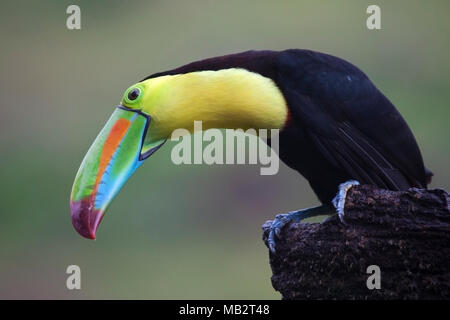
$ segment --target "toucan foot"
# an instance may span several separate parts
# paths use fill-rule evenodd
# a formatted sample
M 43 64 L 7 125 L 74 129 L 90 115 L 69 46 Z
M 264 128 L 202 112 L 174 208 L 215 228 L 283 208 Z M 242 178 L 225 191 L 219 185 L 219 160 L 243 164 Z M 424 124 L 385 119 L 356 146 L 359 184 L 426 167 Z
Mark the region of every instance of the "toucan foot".
M 275 246 L 276 242 L 276 239 L 280 237 L 281 230 L 288 224 L 291 222 L 299 222 L 307 218 L 326 214 L 330 214 L 331 208 L 326 205 L 315 207 L 301 210 L 289 212 L 290 213 L 280 214 L 276 215 L 272 223 L 267 240 L 268 245 L 271 252 L 274 253 L 276 252 Z
M 345 224 L 344 217 L 344 210 L 347 193 L 351 187 L 361 184 L 358 181 L 354 180 L 349 180 L 339 185 L 339 190 L 337 194 L 333 200 L 332 201 L 341 222 Z
M 273 253 L 275 253 L 275 238 L 278 238 L 283 227 L 287 224 L 293 220 L 292 215 L 292 213 L 288 213 L 286 214 L 279 214 L 275 216 L 275 218 L 272 223 L 269 234 L 268 241 L 269 250 Z

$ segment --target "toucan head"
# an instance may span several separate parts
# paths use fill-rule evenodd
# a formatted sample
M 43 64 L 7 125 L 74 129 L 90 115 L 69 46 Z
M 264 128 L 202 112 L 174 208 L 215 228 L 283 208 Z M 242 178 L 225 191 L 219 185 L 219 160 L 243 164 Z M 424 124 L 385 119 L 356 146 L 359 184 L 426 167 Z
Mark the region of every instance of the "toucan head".
M 116 108 L 86 154 L 77 173 L 72 189 L 70 202 L 71 216 L 73 225 L 80 235 L 90 239 L 95 239 L 97 228 L 109 204 L 127 180 L 144 161 L 164 144 L 167 136 L 158 127 L 150 114 L 152 104 L 149 98 L 151 90 L 145 81 L 132 86 L 125 91 L 121 103 Z M 152 135 L 152 125 L 154 130 Z
M 240 128 L 245 130 L 249 128 L 281 128 L 287 119 L 287 109 L 283 97 L 272 80 L 242 69 L 226 69 L 215 71 L 203 71 L 149 78 L 132 86 L 125 91 L 121 102 L 95 140 L 85 156 L 77 173 L 72 190 L 70 204 L 72 222 L 78 233 L 87 238 L 95 239 L 97 228 L 108 206 L 126 181 L 147 158 L 160 148 L 176 129 L 184 128 L 187 133 L 193 132 L 194 121 L 199 120 L 203 121 L 203 129 L 216 128 Z

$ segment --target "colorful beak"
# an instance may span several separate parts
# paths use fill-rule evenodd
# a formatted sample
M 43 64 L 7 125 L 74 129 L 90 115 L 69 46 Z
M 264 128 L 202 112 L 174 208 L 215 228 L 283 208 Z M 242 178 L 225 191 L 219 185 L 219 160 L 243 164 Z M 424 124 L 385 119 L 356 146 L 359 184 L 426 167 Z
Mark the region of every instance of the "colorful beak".
M 106 209 L 123 185 L 145 159 L 161 147 L 165 140 L 160 140 L 151 144 L 145 144 L 146 134 L 152 118 L 138 110 L 129 109 L 122 106 L 118 106 L 86 154 L 77 173 L 72 189 L 70 205 L 72 223 L 77 232 L 84 237 L 95 240 L 98 226 L 104 215 Z

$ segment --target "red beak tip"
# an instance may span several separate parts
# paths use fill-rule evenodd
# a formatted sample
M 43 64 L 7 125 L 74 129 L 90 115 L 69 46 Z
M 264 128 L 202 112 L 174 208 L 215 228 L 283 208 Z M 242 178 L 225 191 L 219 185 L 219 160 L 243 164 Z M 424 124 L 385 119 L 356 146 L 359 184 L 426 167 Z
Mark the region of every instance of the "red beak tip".
M 96 232 L 99 224 L 103 216 L 103 212 L 99 210 L 94 209 L 88 198 L 87 200 L 75 201 L 71 201 L 70 205 L 71 209 L 71 217 L 72 223 L 76 231 L 82 236 L 88 239 L 96 240 Z
M 87 233 L 81 234 L 83 233 L 81 233 L 77 230 L 78 233 L 82 236 L 88 239 L 92 240 L 96 240 L 96 231 L 92 230 L 88 230 L 90 231 Z

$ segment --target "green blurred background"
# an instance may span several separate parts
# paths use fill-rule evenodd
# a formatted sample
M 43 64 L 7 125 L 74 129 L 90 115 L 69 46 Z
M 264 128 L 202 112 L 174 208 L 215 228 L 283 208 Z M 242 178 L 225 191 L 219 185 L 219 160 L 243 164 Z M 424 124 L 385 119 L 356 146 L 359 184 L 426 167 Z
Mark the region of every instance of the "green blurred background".
M 449 162 L 450 40 L 450 2 L 444 1 L 190 1 L 2 1 L 0 5 L 1 35 L 0 200 L 0 298 L 271 298 L 278 299 L 280 295 L 271 288 L 268 252 L 261 239 L 261 225 L 277 213 L 318 204 L 305 179 L 282 164 L 278 176 L 259 176 L 259 166 L 206 166 L 175 166 L 170 160 L 170 144 L 155 154 L 130 180 L 112 204 L 99 230 L 96 242 L 81 238 L 71 226 L 69 211 L 69 196 L 74 176 L 85 153 L 113 110 L 127 87 L 150 74 L 203 58 L 252 49 L 306 48 L 329 53 L 346 59 L 359 66 L 394 103 L 409 123 L 421 147 L 426 164 L 435 174 L 432 187 L 450 188 Z M 72 264 L 80 265 L 82 274 L 82 290 L 67 291 L 65 269 Z M 371 31 L 366 28 L 366 9 L 369 4 L 378 4 L 381 8 L 382 31 Z M 70 3 L 81 6 L 82 30 L 66 30 L 66 8 Z

